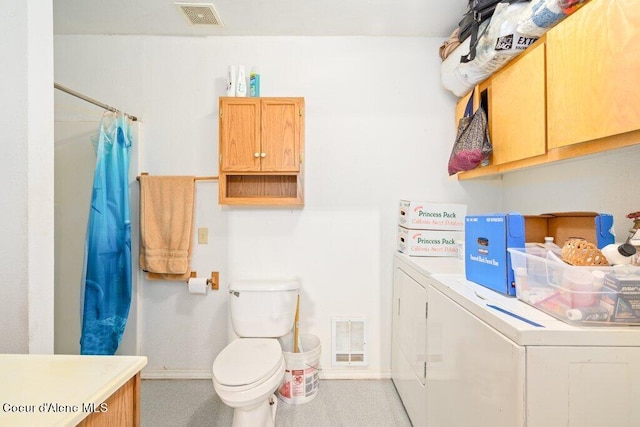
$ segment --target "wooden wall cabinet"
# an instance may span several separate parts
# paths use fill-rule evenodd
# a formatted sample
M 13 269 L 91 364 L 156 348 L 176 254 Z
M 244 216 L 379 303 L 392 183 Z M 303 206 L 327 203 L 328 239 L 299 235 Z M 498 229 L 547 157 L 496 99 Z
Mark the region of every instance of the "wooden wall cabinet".
M 640 7 L 634 2 L 622 0 L 591 1 L 544 35 L 533 45 L 505 67 L 477 87 L 476 94 L 486 94 L 488 101 L 489 128 L 494 150 L 490 165 L 458 174 L 460 180 L 499 174 L 524 168 L 606 151 L 640 143 Z M 462 99 L 456 107 L 456 122 L 462 114 Z
M 571 145 L 632 131 L 640 128 L 640 2 L 621 0 L 601 0 L 591 2 L 560 25 L 549 31 L 547 35 L 549 46 L 547 51 L 548 125 L 548 149 Z
M 493 79 L 490 89 L 490 100 L 488 113 L 490 133 L 493 146 L 492 163 L 496 165 L 503 164 L 544 154 L 546 150 L 545 101 L 545 43 L 535 46 L 526 55 L 516 59 L 514 63 Z
M 303 205 L 304 109 L 304 98 L 244 98 L 222 97 L 219 102 L 219 203 L 230 205 L 276 205 L 299 206 Z

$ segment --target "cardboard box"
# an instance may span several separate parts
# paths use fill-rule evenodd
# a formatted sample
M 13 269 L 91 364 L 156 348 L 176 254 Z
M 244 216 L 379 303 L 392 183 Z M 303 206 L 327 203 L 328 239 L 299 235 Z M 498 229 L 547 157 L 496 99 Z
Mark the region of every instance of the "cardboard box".
M 398 224 L 403 227 L 410 229 L 418 229 L 441 230 L 464 231 L 464 221 L 467 211 L 467 206 L 460 204 L 453 204 L 424 202 L 401 200 L 399 206 L 399 217 Z
M 582 238 L 596 245 L 600 249 L 607 245 L 615 242 L 615 237 L 613 233 L 613 216 L 609 214 L 605 214 L 592 212 L 563 212 L 559 213 L 547 213 L 539 215 L 525 215 L 525 241 L 534 243 L 537 242 L 541 243 L 544 242 L 544 237 L 549 236 L 554 237 L 554 241 L 558 246 L 562 247 L 566 240 L 573 238 Z
M 467 280 L 475 282 L 503 294 L 510 295 L 515 295 L 515 286 L 514 273 L 511 267 L 511 260 L 506 249 L 510 247 L 524 247 L 525 243 L 524 224 L 524 217 L 517 213 L 495 213 L 497 214 L 467 216 L 465 222 L 465 272 Z
M 398 229 L 398 250 L 401 252 L 411 256 L 443 256 L 456 257 L 458 252 L 456 241 L 464 239 L 464 232 L 460 231 L 442 230 L 414 230 L 399 226 Z
M 640 323 L 640 268 L 633 268 L 628 271 L 619 270 L 606 274 L 603 281 L 604 285 L 603 289 L 604 293 L 600 301 L 600 306 L 607 308 L 610 314 L 610 321 L 617 323 L 630 323 L 635 324 Z
M 606 274 L 603 281 L 604 285 L 605 286 L 623 294 L 627 293 L 640 294 L 640 268 L 629 268 L 628 273 L 622 269 L 619 269 L 612 273 Z
M 604 291 L 600 301 L 600 307 L 606 308 L 610 314 L 609 321 L 618 324 L 622 323 L 629 324 L 636 324 L 640 323 L 640 292 L 628 292 L 622 293 L 610 288 L 604 287 Z
M 591 212 L 565 212 L 523 216 L 518 213 L 502 213 L 467 216 L 465 222 L 465 271 L 467 279 L 507 295 L 515 295 L 515 281 L 507 248 L 523 248 L 527 242 L 544 242 L 544 237 L 551 236 L 557 245 L 562 246 L 567 239 L 581 237 L 601 248 L 615 241 L 612 231 L 614 218 L 610 215 Z

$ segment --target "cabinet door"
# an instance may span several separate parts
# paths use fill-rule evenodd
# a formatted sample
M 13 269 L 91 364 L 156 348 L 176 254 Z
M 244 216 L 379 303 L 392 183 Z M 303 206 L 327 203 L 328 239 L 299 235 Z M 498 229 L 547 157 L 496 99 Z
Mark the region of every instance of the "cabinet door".
M 430 285 L 428 291 L 429 308 L 427 324 L 427 413 L 429 426 L 466 426 L 521 427 L 525 425 L 524 405 L 525 363 L 525 350 L 492 328 Z
M 640 5 L 639 1 L 619 0 L 602 0 L 589 3 L 547 33 L 548 148 L 561 147 L 640 129 Z
M 400 320 L 400 346 L 412 369 L 415 376 L 421 383 L 425 384 L 426 341 L 426 315 L 427 293 L 424 287 L 403 272 L 401 274 L 402 286 L 402 290 Z
M 394 260 L 393 289 L 392 320 L 392 344 L 391 367 L 391 373 L 393 381 L 401 381 L 401 371 L 402 373 L 400 342 L 400 305 L 402 288 L 400 275 L 404 274 L 397 266 Z
M 426 425 L 427 412 L 425 386 L 426 326 L 426 317 L 425 313 L 427 298 L 426 288 L 419 281 L 428 280 L 424 277 L 408 270 L 406 271 L 394 264 L 394 301 L 392 349 L 392 378 L 413 425 L 418 426 Z
M 640 396 L 640 348 L 628 347 L 564 347 L 530 346 L 527 353 L 527 427 L 565 426 L 571 427 L 594 426 L 636 427 L 640 425 L 640 407 L 638 403 Z
M 265 172 L 275 171 L 284 172 L 297 172 L 300 166 L 301 126 L 301 105 L 299 100 L 283 98 L 262 99 L 261 140 L 261 170 Z
M 260 170 L 260 100 L 247 98 L 220 98 L 220 105 L 220 170 L 224 172 L 243 172 Z
M 545 103 L 545 44 L 540 44 L 515 60 L 515 62 L 494 76 L 491 83 L 489 102 L 490 135 L 493 146 L 492 164 L 497 165 L 545 154 L 546 148 Z

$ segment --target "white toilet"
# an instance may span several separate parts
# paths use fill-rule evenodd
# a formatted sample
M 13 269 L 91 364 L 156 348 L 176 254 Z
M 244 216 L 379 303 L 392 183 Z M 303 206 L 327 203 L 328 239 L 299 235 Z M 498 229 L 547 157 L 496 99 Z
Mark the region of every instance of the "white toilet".
M 222 401 L 227 405 L 234 408 L 233 427 L 271 427 L 275 425 L 275 419 L 277 400 L 274 393 L 283 381 L 286 367 L 283 353 L 278 338 L 284 336 L 292 330 L 295 316 L 297 295 L 300 286 L 297 281 L 237 281 L 229 284 L 229 307 L 233 331 L 238 337 L 223 349 L 214 361 L 212 369 L 214 389 Z

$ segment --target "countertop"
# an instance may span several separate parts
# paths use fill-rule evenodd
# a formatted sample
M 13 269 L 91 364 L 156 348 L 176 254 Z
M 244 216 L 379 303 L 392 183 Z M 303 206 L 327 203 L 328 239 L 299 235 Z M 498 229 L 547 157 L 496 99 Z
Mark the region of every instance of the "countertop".
M 395 252 L 394 256 L 415 270 L 431 278 L 433 287 L 443 293 L 471 313 L 519 345 L 530 346 L 591 346 L 640 347 L 640 326 L 574 326 L 554 318 L 512 296 L 506 296 L 469 280 L 465 278 L 464 262 L 454 257 L 414 257 Z
M 34 426 L 38 425 L 57 426 L 72 426 L 77 424 L 90 414 L 92 405 L 97 409 L 111 395 L 144 367 L 147 363 L 147 358 L 142 356 L 101 356 L 1 354 L 0 359 L 0 425 L 15 426 Z
M 565 323 L 511 296 L 505 296 L 471 281 L 466 280 L 464 274 L 434 274 L 432 278 L 434 287 L 489 325 L 498 330 L 519 345 L 548 346 L 597 346 L 640 347 L 640 326 L 576 326 Z

